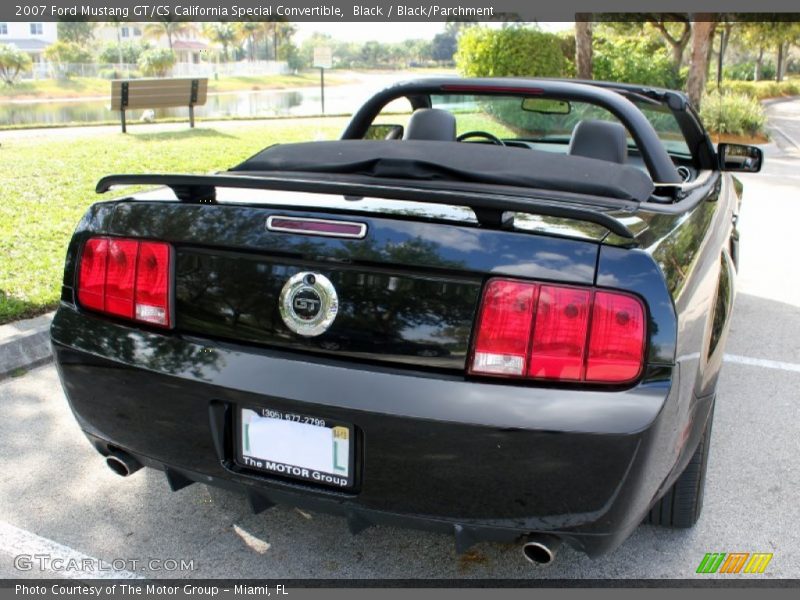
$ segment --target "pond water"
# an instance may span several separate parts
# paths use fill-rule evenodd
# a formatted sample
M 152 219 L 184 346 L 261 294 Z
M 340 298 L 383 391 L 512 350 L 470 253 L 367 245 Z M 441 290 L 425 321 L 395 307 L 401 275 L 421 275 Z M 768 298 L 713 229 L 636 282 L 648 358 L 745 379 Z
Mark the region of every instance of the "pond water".
M 318 86 L 281 90 L 268 90 L 209 93 L 206 105 L 195 108 L 195 115 L 200 118 L 253 117 L 264 117 L 321 114 L 320 90 Z M 109 98 L 98 99 L 61 101 L 31 101 L 0 102 L 0 125 L 34 125 L 76 123 L 93 123 L 119 120 L 119 112 L 109 110 Z M 325 87 L 325 114 L 350 114 L 371 94 L 389 84 L 405 78 L 402 73 L 376 75 L 364 74 L 357 83 Z M 188 118 L 188 108 L 156 109 L 156 118 L 173 117 Z M 141 118 L 143 110 L 132 110 L 127 113 L 128 121 L 133 122 Z
M 209 95 L 206 104 L 195 108 L 195 116 L 216 118 L 235 117 L 271 117 L 285 115 L 306 115 L 319 114 L 321 110 L 320 93 L 319 88 L 306 89 L 224 93 Z M 76 100 L 56 102 L 24 102 L 0 103 L 0 125 L 28 125 L 74 123 L 96 123 L 102 121 L 112 121 L 119 118 L 119 113 L 108 109 L 108 100 Z M 329 87 L 325 92 L 325 113 L 332 114 L 351 112 L 354 108 L 352 86 Z M 164 108 L 155 110 L 156 118 L 171 117 L 189 117 L 189 108 Z M 142 117 L 142 110 L 132 110 L 127 113 L 128 120 L 134 121 Z

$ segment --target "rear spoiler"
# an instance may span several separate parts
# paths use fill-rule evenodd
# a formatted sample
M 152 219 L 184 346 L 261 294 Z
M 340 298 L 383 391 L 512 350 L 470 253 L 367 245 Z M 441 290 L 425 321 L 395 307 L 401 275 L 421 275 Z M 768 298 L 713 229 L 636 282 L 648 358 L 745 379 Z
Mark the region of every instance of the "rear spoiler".
M 333 193 L 357 197 L 370 196 L 393 200 L 404 200 L 425 203 L 461 206 L 472 209 L 481 225 L 494 228 L 507 227 L 513 222 L 504 213 L 519 212 L 561 218 L 573 219 L 597 224 L 622 237 L 632 239 L 635 235 L 622 221 L 607 213 L 585 204 L 579 205 L 569 204 L 564 200 L 575 202 L 568 195 L 545 190 L 533 190 L 529 192 L 546 194 L 552 199 L 544 199 L 506 194 L 488 194 L 465 191 L 430 189 L 420 186 L 373 184 L 346 181 L 324 180 L 265 175 L 253 176 L 227 175 L 141 174 L 118 174 L 104 177 L 97 182 L 96 193 L 105 193 L 114 186 L 129 185 L 156 185 L 169 187 L 181 202 L 194 203 L 216 203 L 216 188 L 268 189 L 329 194 Z M 603 208 L 617 210 L 626 209 L 632 213 L 631 205 L 637 205 L 627 201 L 619 205 L 609 206 L 608 199 L 603 199 L 606 204 Z

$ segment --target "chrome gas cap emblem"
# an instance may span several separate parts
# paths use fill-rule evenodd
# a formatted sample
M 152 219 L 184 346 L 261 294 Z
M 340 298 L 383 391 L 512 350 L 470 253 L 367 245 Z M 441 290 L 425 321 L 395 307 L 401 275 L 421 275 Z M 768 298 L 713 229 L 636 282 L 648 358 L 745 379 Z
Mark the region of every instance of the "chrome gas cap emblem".
M 300 272 L 291 277 L 284 285 L 280 293 L 279 306 L 281 317 L 288 328 L 295 333 L 308 337 L 318 336 L 326 331 L 334 321 L 338 311 L 338 297 L 335 289 L 330 280 L 321 274 L 309 272 Z

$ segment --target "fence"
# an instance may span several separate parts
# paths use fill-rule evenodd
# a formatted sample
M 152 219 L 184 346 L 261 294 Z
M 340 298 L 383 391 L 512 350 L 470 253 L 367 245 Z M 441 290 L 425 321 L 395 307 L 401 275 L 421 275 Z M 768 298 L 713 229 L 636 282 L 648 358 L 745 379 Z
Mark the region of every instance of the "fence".
M 60 63 L 41 62 L 34 63 L 31 69 L 22 75 L 22 79 L 52 79 L 70 77 L 94 77 L 111 79 L 118 78 L 134 78 L 142 76 L 136 64 L 114 63 Z M 176 63 L 170 71 L 170 75 L 174 77 L 253 76 L 285 74 L 291 72 L 286 61 L 238 61 L 240 62 L 216 63 L 205 62 L 197 63 Z

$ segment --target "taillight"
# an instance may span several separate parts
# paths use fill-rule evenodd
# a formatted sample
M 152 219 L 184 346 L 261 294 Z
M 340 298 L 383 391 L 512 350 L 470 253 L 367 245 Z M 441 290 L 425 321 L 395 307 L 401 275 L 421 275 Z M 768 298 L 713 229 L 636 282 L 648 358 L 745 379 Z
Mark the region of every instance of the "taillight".
M 473 357 L 473 371 L 490 374 L 517 376 L 524 374 L 535 299 L 536 287 L 519 282 L 500 280 L 494 280 L 489 282 L 485 291 L 479 326 L 479 334 L 476 341 Z
M 78 301 L 83 307 L 119 317 L 166 327 L 171 326 L 170 303 L 170 278 L 171 246 L 166 243 L 117 238 L 96 237 L 87 240 L 82 251 L 78 273 Z
M 611 292 L 599 291 L 595 293 L 589 346 L 585 377 L 587 381 L 628 381 L 637 377 L 641 370 L 643 357 L 645 324 L 644 313 L 640 302 L 633 297 Z
M 164 326 L 169 326 L 170 322 L 169 306 L 170 258 L 171 247 L 167 244 L 155 242 L 140 242 L 136 275 L 135 308 L 135 318 L 141 321 Z
M 92 238 L 85 243 L 80 262 L 78 296 L 79 302 L 85 307 L 101 311 L 105 310 L 105 284 L 108 240 L 103 238 Z
M 469 372 L 474 374 L 569 382 L 624 383 L 634 381 L 641 372 L 644 362 L 646 328 L 644 306 L 640 300 L 626 293 L 575 287 L 539 284 L 503 279 L 493 279 L 488 282 L 484 291 L 470 363 Z

